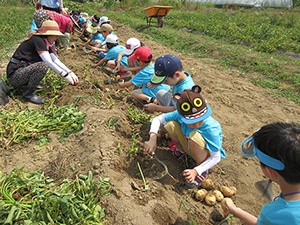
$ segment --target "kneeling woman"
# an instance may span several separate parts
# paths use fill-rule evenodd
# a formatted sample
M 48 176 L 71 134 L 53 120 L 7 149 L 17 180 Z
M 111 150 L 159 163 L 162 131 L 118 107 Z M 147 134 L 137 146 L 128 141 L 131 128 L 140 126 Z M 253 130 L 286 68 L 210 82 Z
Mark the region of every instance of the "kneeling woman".
M 56 56 L 55 41 L 60 37 L 67 37 L 59 31 L 59 25 L 54 21 L 46 20 L 38 30 L 30 37 L 20 44 L 11 58 L 6 71 L 8 83 L 15 89 L 22 89 L 24 100 L 29 101 L 36 104 L 40 104 L 44 103 L 44 99 L 36 95 L 34 91 L 46 74 L 48 69 L 50 68 L 65 79 L 70 84 L 75 86 L 78 82 L 78 77 L 65 65 L 59 60 L 57 54 Z

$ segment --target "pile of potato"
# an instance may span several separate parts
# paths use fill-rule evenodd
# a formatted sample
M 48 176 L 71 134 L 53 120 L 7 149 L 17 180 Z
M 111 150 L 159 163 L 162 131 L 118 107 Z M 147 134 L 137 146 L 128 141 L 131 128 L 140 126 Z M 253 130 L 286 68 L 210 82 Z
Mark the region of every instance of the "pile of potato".
M 199 201 L 203 201 L 204 200 L 207 205 L 212 206 L 216 204 L 217 202 L 221 202 L 222 204 L 221 205 L 224 210 L 227 208 L 224 199 L 229 199 L 232 201 L 230 198 L 231 197 L 237 193 L 237 191 L 236 187 L 232 186 L 228 187 L 229 186 L 221 186 L 218 191 L 218 189 L 215 189 L 215 185 L 213 181 L 211 179 L 207 178 L 201 184 L 201 189 L 197 190 L 194 195 L 195 199 Z

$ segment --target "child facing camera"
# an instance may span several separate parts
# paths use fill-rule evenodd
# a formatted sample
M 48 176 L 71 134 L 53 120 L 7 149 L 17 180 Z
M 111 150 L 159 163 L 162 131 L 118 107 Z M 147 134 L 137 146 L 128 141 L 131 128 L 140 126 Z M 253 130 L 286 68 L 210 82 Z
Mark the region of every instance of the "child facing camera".
M 221 125 L 211 116 L 212 111 L 201 92 L 201 86 L 196 85 L 191 88 L 180 93 L 174 93 L 173 98 L 176 103 L 176 108 L 177 110 L 159 115 L 152 120 L 149 136 L 150 136 L 149 140 L 145 142 L 144 149 L 146 152 L 150 154 L 156 150 L 157 144 L 157 136 L 159 128 L 163 125 L 169 136 L 176 145 L 178 152 L 185 153 L 192 157 L 197 165 L 193 168 L 184 170 L 183 175 L 185 179 L 185 184 L 190 188 L 199 186 L 203 180 L 207 177 L 209 169 L 219 163 L 221 159 L 226 157 L 226 154 L 222 147 L 222 132 Z

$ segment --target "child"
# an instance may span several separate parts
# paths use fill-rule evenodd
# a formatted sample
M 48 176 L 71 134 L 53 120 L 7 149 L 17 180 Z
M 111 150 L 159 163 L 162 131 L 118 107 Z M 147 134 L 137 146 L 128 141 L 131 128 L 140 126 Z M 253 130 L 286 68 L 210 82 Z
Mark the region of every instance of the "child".
M 102 36 L 98 30 L 97 25 L 100 19 L 97 15 L 93 15 L 91 19 L 92 24 L 89 25 L 86 30 L 90 33 L 91 33 L 91 37 L 90 38 L 84 45 L 85 46 L 89 46 L 89 45 L 97 47 L 101 46 L 103 40 L 104 40 Z
M 133 74 L 135 75 L 138 71 L 142 69 L 141 65 L 140 67 L 137 61 L 131 61 L 129 57 L 130 56 L 136 51 L 136 49 L 144 45 L 141 41 L 136 38 L 129 38 L 126 42 L 126 46 L 125 44 L 126 50 L 125 48 L 124 52 L 120 53 L 118 57 L 118 63 L 115 69 L 117 71 L 129 71 Z M 121 67 L 120 62 L 120 61 L 124 55 L 128 56 L 128 67 Z
M 164 113 L 173 111 L 176 109 L 174 103 L 172 99 L 172 94 L 176 93 L 180 93 L 186 89 L 191 89 L 195 85 L 193 80 L 191 76 L 188 72 L 183 71 L 182 64 L 179 58 L 170 54 L 166 54 L 156 59 L 154 67 L 155 73 L 151 80 L 151 84 L 156 85 L 163 83 L 167 84 L 172 86 L 172 93 L 161 90 L 156 94 L 156 98 L 159 105 L 152 103 L 147 104 L 143 107 L 147 110 L 151 112 L 160 112 Z
M 199 186 L 203 180 L 207 177 L 208 170 L 220 162 L 221 159 L 226 157 L 226 154 L 222 147 L 222 130 L 220 124 L 211 116 L 212 110 L 201 93 L 201 89 L 199 85 L 194 85 L 191 90 L 186 90 L 180 93 L 175 93 L 173 97 L 177 104 L 176 105 L 177 110 L 169 113 L 159 115 L 153 119 L 151 124 L 149 141 L 145 142 L 144 148 L 146 152 L 150 153 L 154 152 L 157 146 L 157 132 L 162 124 L 169 135 L 169 136 L 176 145 L 179 152 L 186 153 L 194 159 L 196 163 L 196 167 L 184 170 L 183 175 L 185 179 L 185 184 L 190 188 Z
M 279 185 L 281 192 L 279 196 L 274 199 L 271 203 L 264 205 L 258 218 L 246 212 L 232 204 L 226 202 L 228 209 L 224 214 L 229 214 L 230 213 L 246 222 L 247 224 L 270 225 L 281 225 L 283 224 L 296 225 L 300 224 L 300 212 L 299 214 L 300 205 L 300 126 L 293 123 L 276 122 L 276 123 L 267 124 L 254 133 L 251 137 L 246 138 L 243 142 L 241 149 L 244 156 L 256 156 L 260 162 L 261 169 L 264 175 Z
M 92 47 L 92 50 L 96 52 L 98 58 L 101 59 L 105 58 L 106 54 L 107 54 L 108 50 L 105 45 L 105 41 L 107 37 L 109 34 L 113 34 L 113 28 L 110 24 L 106 23 L 107 24 L 103 24 L 98 30 L 98 31 L 100 34 L 101 45 L 99 46 Z
M 121 45 L 119 45 L 118 41 L 118 37 L 114 34 L 109 34 L 103 43 L 107 47 L 108 51 L 105 57 L 101 59 L 98 63 L 93 66 L 94 67 L 96 67 L 100 65 L 104 65 L 106 64 L 109 68 L 114 69 L 116 65 L 116 63 L 119 53 L 124 51 L 125 47 Z M 128 57 L 124 56 L 121 61 L 121 65 L 123 65 L 127 66 L 127 58 Z
M 130 56 L 130 60 L 133 61 L 137 60 L 139 64 L 142 68 L 135 76 L 128 81 L 127 82 L 121 81 L 123 82 L 119 82 L 119 86 L 123 88 L 133 86 L 143 86 L 141 87 L 143 88 L 132 91 L 132 96 L 142 101 L 147 103 L 152 102 L 155 100 L 156 92 L 162 89 L 169 91 L 170 87 L 169 86 L 164 84 L 156 86 L 157 87 L 149 87 L 147 86 L 150 81 L 150 80 L 154 73 L 154 65 L 151 63 L 152 59 L 152 51 L 147 46 L 143 46 L 138 48 L 132 56 Z
M 99 18 L 101 19 L 100 20 L 98 26 L 99 27 L 100 27 L 104 24 L 110 24 L 111 23 L 111 19 L 110 21 L 107 16 L 103 16 Z

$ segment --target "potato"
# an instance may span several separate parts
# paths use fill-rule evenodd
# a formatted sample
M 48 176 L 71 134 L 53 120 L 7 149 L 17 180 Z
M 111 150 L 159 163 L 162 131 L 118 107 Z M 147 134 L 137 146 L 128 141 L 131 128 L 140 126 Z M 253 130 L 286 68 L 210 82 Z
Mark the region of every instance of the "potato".
M 219 201 L 219 202 L 223 200 L 224 198 L 224 196 L 221 191 L 218 190 L 214 190 L 213 193 L 215 196 L 217 201 Z
M 206 195 L 205 200 L 206 204 L 210 206 L 212 206 L 216 204 L 216 199 L 215 195 L 211 192 L 210 192 Z
M 203 200 L 206 196 L 207 194 L 207 190 L 205 189 L 202 189 L 198 190 L 195 194 L 195 199 L 201 201 L 199 200 Z
M 212 180 L 208 178 L 206 179 L 205 180 L 201 182 L 201 187 L 205 189 L 210 190 L 214 188 L 214 184 Z
M 234 195 L 234 190 L 233 190 L 229 187 L 225 186 L 221 186 L 220 189 L 220 190 L 223 194 L 225 197 L 230 197 Z
M 221 202 L 221 206 L 223 210 L 224 211 L 228 211 L 228 206 L 227 208 L 226 201 L 228 204 L 235 205 L 232 200 L 231 198 L 226 198 L 228 197 L 224 198 Z
M 237 188 L 233 186 L 230 186 L 230 189 L 232 189 L 235 195 L 237 192 Z

